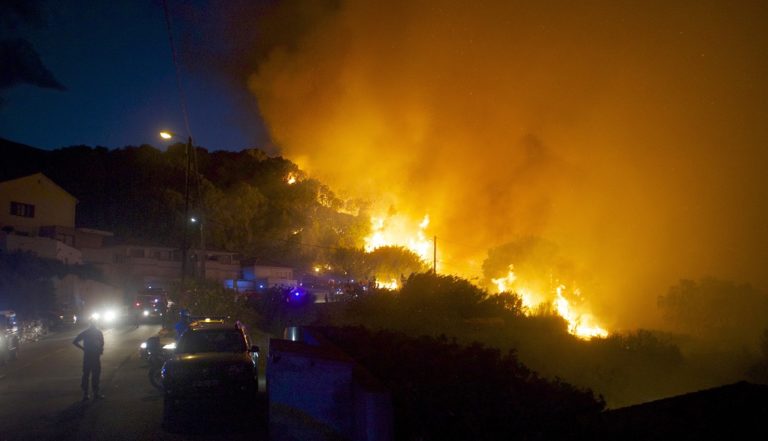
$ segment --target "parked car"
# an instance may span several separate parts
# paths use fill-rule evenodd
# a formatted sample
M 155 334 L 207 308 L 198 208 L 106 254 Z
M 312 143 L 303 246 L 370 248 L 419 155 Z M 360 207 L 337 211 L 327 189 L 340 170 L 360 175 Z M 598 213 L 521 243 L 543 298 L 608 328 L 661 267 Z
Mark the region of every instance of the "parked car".
M 10 360 L 17 359 L 20 342 L 20 332 L 16 317 L 16 313 L 12 310 L 0 310 L 0 363 L 4 363 Z
M 54 330 L 70 329 L 78 325 L 79 321 L 79 316 L 75 310 L 68 308 L 62 308 L 49 311 L 44 315 L 44 319 L 49 329 Z
M 176 341 L 172 333 L 165 333 L 167 334 L 157 335 L 150 337 L 139 345 L 139 355 L 141 359 L 148 360 L 153 353 L 162 350 L 166 346 Z M 169 346 L 165 351 L 172 350 L 173 346 Z
M 175 418 L 181 404 L 186 400 L 201 400 L 226 398 L 225 402 L 234 402 L 248 404 L 254 402 L 258 391 L 258 362 L 259 348 L 252 345 L 244 327 L 238 322 L 231 323 L 226 320 L 211 318 L 193 321 L 188 329 L 175 345 L 173 356 L 165 362 L 162 371 L 162 380 L 164 392 L 164 418 L 167 422 Z

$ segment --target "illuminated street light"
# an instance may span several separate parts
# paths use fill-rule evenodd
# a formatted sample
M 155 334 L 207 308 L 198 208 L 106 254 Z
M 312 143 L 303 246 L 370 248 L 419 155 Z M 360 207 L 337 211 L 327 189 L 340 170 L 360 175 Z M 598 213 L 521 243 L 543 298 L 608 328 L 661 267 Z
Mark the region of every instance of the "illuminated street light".
M 169 140 L 173 138 L 174 136 L 174 134 L 170 132 L 165 131 L 161 131 L 160 133 L 160 137 L 164 139 Z

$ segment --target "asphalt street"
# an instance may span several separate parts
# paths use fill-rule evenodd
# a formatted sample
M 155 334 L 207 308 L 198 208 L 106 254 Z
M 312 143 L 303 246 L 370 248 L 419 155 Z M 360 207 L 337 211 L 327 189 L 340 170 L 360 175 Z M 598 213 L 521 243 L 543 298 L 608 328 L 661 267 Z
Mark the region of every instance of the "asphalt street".
M 27 343 L 20 348 L 18 359 L 0 367 L 0 440 L 170 440 L 267 439 L 264 396 L 263 390 L 251 409 L 234 409 L 219 403 L 199 403 L 186 408 L 186 417 L 172 427 L 164 427 L 162 417 L 162 393 L 152 387 L 148 380 L 146 362 L 139 357 L 138 348 L 140 343 L 160 331 L 160 326 L 144 324 L 138 327 L 129 326 L 104 329 L 105 349 L 102 358 L 101 390 L 106 397 L 102 400 L 82 401 L 80 382 L 82 366 L 82 352 L 71 343 L 81 328 L 50 334 L 39 341 Z

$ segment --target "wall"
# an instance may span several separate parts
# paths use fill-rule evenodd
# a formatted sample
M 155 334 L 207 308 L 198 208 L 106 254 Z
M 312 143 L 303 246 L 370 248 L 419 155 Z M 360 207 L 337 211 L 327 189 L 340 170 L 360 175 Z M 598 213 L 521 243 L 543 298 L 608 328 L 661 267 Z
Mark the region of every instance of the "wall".
M 103 283 L 88 279 L 82 279 L 77 276 L 69 274 L 61 278 L 54 278 L 54 287 L 58 304 L 65 305 L 70 305 L 80 312 L 89 311 L 94 308 L 105 305 L 118 305 L 123 303 L 125 293 L 121 290 L 112 286 Z
M 354 361 L 311 331 L 305 329 L 290 336 L 302 340 L 271 339 L 267 364 L 267 391 L 269 399 L 269 419 L 271 439 L 276 440 L 303 439 L 347 439 L 355 441 L 390 441 L 392 437 L 392 412 L 390 395 Z
M 82 254 L 80 251 L 61 242 L 45 237 L 29 237 L 12 234 L 7 235 L 3 234 L 0 239 L 0 247 L 7 252 L 20 251 L 30 252 L 38 257 L 57 260 L 66 264 L 83 264 Z
M 293 269 L 289 267 L 284 267 L 260 265 L 250 265 L 242 267 L 243 277 L 246 280 L 257 281 L 266 280 L 268 287 L 279 285 L 292 286 L 296 286 L 297 282 L 293 276 Z

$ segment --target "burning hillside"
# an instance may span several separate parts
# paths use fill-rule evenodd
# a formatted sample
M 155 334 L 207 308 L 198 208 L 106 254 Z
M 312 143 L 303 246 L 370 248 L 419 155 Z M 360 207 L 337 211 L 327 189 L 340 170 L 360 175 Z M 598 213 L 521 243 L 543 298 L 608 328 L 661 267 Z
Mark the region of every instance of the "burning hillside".
M 489 278 L 501 278 L 512 263 L 519 278 L 520 260 L 508 259 L 492 274 L 480 274 L 479 267 L 488 249 L 526 235 L 547 237 L 558 243 L 579 266 L 599 271 L 600 288 L 587 290 L 593 307 L 612 315 L 601 319 L 627 327 L 656 324 L 656 297 L 679 278 L 706 275 L 768 283 L 761 263 L 768 260 L 766 225 L 768 211 L 762 185 L 768 135 L 763 120 L 766 105 L 763 61 L 766 43 L 763 11 L 747 4 L 692 3 L 677 7 L 662 3 L 611 4 L 491 2 L 478 5 L 460 1 L 395 1 L 389 2 L 276 2 L 272 8 L 262 6 L 250 13 L 230 14 L 251 19 L 227 21 L 226 33 L 237 36 L 238 47 L 230 67 L 240 80 L 247 82 L 274 141 L 288 157 L 346 197 L 363 198 L 396 207 L 410 225 L 429 213 L 432 221 L 426 239 L 437 235 L 439 260 L 452 273 Z M 382 238 L 398 222 L 377 220 L 373 242 L 407 244 L 410 238 L 419 242 L 416 226 L 408 238 Z M 539 292 L 550 301 L 557 300 L 556 285 Z M 579 298 L 567 283 L 571 309 Z

